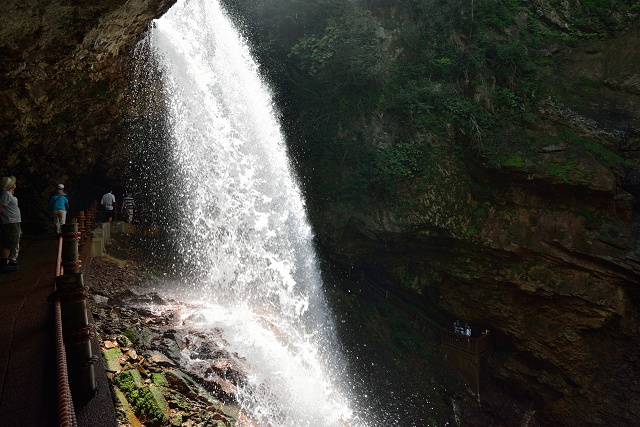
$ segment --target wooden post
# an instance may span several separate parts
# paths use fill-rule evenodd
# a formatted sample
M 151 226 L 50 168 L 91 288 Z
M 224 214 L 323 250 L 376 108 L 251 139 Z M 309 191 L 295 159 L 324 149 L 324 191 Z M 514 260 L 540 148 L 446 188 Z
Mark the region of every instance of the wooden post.
M 82 252 L 85 244 L 84 242 L 85 238 L 86 231 L 85 222 L 86 217 L 85 219 L 84 211 L 80 211 L 77 217 L 76 218 L 78 222 L 78 230 L 81 234 L 80 235 L 80 239 L 78 244 L 79 246 L 79 252 Z
M 63 239 L 62 252 L 62 264 L 63 268 L 73 270 L 79 269 L 78 259 L 79 261 L 79 253 L 78 249 L 79 245 L 80 235 L 78 231 L 78 224 L 74 222 L 63 225 L 62 228 Z
M 93 230 L 93 224 L 92 219 L 93 217 L 91 208 L 90 207 L 85 216 L 85 228 L 87 232 Z M 85 236 L 86 238 L 86 234 L 85 232 Z

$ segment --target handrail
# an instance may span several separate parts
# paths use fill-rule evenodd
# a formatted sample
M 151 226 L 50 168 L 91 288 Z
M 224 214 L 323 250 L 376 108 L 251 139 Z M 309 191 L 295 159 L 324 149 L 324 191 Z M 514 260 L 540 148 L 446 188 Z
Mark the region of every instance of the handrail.
M 56 296 L 54 300 L 55 320 L 56 348 L 56 364 L 57 368 L 56 372 L 57 382 L 58 410 L 58 421 L 60 427 L 71 427 L 77 424 L 70 391 L 65 347 L 64 342 L 62 328 L 61 310 L 60 299 Z M 61 266 L 63 238 L 60 234 L 59 239 L 56 267 L 56 277 L 60 276 L 63 272 L 63 266 Z M 54 291 L 56 287 L 54 284 Z
M 56 266 L 56 277 L 57 277 L 63 274 L 62 258 L 62 254 L 63 238 L 61 234 L 59 237 L 58 250 Z
M 435 331 L 441 331 L 441 344 L 447 345 L 461 350 L 474 355 L 479 355 L 490 349 L 491 345 L 489 334 L 484 334 L 478 338 L 467 336 L 450 330 L 425 316 L 416 313 L 416 317 L 425 322 L 428 327 Z M 395 305 L 406 312 L 409 311 L 402 305 L 406 305 L 401 299 L 382 287 L 366 276 L 361 271 L 361 278 L 363 283 L 375 291 Z
M 118 215 L 122 215 L 123 217 L 127 215 L 124 208 L 124 204 L 119 204 L 115 203 L 111 205 L 114 206 L 114 209 L 110 211 L 105 209 L 98 209 L 98 206 L 106 206 L 106 204 L 95 202 L 91 202 L 90 204 L 93 208 L 94 212 L 98 213 L 114 212 L 114 220 L 118 221 L 117 220 Z M 143 224 L 144 224 L 147 214 L 144 207 L 137 207 L 133 209 L 136 216 L 141 219 Z
M 452 331 L 446 327 L 441 330 L 441 344 L 456 348 L 460 350 L 477 356 L 488 350 L 491 346 L 489 339 L 489 334 L 484 334 L 480 337 L 476 338 Z

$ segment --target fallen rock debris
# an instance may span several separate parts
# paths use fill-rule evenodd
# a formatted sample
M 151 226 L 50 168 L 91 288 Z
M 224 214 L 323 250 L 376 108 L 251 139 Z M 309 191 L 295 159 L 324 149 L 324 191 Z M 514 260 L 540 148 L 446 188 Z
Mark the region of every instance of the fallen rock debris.
M 255 421 L 239 409 L 239 389 L 248 390 L 244 359 L 225 350 L 226 342 L 220 329 L 201 329 L 187 319 L 180 320 L 186 309 L 194 309 L 185 304 L 164 298 L 153 290 L 160 281 L 139 270 L 134 263 L 103 256 L 93 260 L 85 281 L 90 288 L 91 298 L 89 302 L 96 331 L 99 337 L 106 371 L 112 385 L 120 426 L 147 426 L 224 427 L 257 425 Z

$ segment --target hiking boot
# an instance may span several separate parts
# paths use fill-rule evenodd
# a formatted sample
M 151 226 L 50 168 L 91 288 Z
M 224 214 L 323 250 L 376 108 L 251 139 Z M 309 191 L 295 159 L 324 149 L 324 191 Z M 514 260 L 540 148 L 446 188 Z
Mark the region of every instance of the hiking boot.
M 17 270 L 17 265 L 15 268 L 11 268 L 10 264 L 8 259 L 0 259 L 0 273 L 7 273 L 12 272 Z
M 17 271 L 18 269 L 18 265 L 16 264 L 6 264 L 2 272 L 4 273 L 8 273 Z

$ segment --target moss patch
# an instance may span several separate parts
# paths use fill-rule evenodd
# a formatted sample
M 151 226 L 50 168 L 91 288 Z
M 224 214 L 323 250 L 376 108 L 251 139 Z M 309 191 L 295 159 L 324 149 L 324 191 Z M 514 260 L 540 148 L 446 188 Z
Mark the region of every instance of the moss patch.
M 120 370 L 121 366 L 119 361 L 122 354 L 121 350 L 118 348 L 112 348 L 104 351 L 103 356 L 106 371 L 111 372 L 116 372 Z

